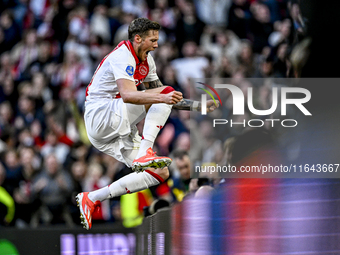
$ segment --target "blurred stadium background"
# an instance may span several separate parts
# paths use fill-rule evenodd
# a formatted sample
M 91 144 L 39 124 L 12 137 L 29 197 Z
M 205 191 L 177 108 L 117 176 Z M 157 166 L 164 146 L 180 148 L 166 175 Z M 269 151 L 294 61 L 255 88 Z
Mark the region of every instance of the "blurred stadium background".
M 158 75 L 163 83 L 183 92 L 189 98 L 189 78 L 231 78 L 239 81 L 245 78 L 339 77 L 339 52 L 336 36 L 340 22 L 338 1 L 251 0 L 0 0 L 0 231 L 0 254 L 63 254 L 326 254 L 340 254 L 340 179 L 233 179 L 215 180 L 190 178 L 190 160 L 185 152 L 190 150 L 201 156 L 206 147 L 198 146 L 190 148 L 190 131 L 192 127 L 188 112 L 173 112 L 156 141 L 155 150 L 161 155 L 169 155 L 175 159 L 171 167 L 171 177 L 167 182 L 151 189 L 103 202 L 100 210 L 94 217 L 94 230 L 86 231 L 80 227 L 79 213 L 74 198 L 78 192 L 98 189 L 131 172 L 124 165 L 94 149 L 88 141 L 82 118 L 86 87 L 99 62 L 119 41 L 127 39 L 127 26 L 135 17 L 146 17 L 159 22 L 163 28 L 160 34 L 159 47 L 153 54 L 156 62 Z M 300 154 L 294 159 L 301 162 L 339 163 L 340 154 L 338 80 L 328 88 L 321 84 L 309 86 L 313 99 L 310 108 L 314 118 L 309 124 L 311 128 L 274 136 L 274 140 L 285 140 L 286 154 L 293 155 L 298 141 Z M 212 143 L 207 163 L 218 163 L 225 150 L 222 143 Z M 259 86 L 263 98 L 268 100 L 271 88 Z M 243 134 L 230 132 L 225 137 L 238 137 Z M 198 125 L 203 133 L 205 125 Z

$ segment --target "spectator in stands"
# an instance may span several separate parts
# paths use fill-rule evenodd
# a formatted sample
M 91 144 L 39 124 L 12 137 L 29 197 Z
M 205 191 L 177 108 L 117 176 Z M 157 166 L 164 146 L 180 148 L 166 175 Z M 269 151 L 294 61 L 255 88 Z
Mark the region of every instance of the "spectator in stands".
M 20 29 L 16 22 L 14 20 L 12 12 L 8 9 L 6 9 L 1 13 L 0 20 L 0 26 L 2 29 L 4 34 L 3 45 L 4 47 L 0 50 L 3 52 L 13 49 L 11 48 L 18 43 L 20 41 L 21 37 L 20 33 Z
M 53 29 L 53 24 L 52 22 L 56 13 L 56 12 L 55 8 L 52 7 L 48 9 L 44 18 L 42 22 L 37 28 L 37 34 L 40 39 L 47 41 L 47 40 L 50 41 L 56 42 L 58 38 L 54 38 L 54 34 L 55 32 Z
M 15 130 L 5 129 L 6 130 L 2 130 L 0 136 L 0 152 L 4 152 L 13 149 L 15 149 L 16 141 L 15 134 Z
M 199 45 L 201 36 L 202 35 L 205 24 L 197 17 L 195 7 L 191 1 L 186 0 L 182 1 L 182 5 L 180 6 L 181 16 L 178 21 L 175 28 L 176 44 L 181 53 L 182 51 L 182 47 L 184 46 L 185 42 L 192 41 L 197 45 Z
M 22 75 L 26 69 L 30 64 L 38 59 L 39 48 L 38 44 L 38 40 L 36 30 L 32 29 L 29 30 L 25 32 L 23 40 L 19 43 L 13 47 L 11 54 L 12 60 L 15 63 L 16 67 L 16 75 L 17 79 L 23 79 Z
M 9 193 L 12 196 L 16 188 L 19 187 L 19 183 L 24 179 L 22 171 L 22 166 L 20 163 L 18 156 L 17 151 L 13 149 L 12 149 L 5 151 L 4 159 L 3 163 L 5 168 L 6 174 L 6 178 L 3 184 L 3 186 Z
M 89 41 L 90 33 L 90 26 L 88 18 L 88 14 L 87 10 L 85 6 L 79 5 L 81 6 L 76 7 L 69 15 L 70 22 L 69 23 L 69 34 L 75 37 L 76 37 L 77 41 L 83 44 L 85 44 Z
M 174 30 L 176 23 L 176 14 L 174 8 L 169 7 L 169 0 L 156 0 L 154 8 L 150 8 L 149 11 L 149 15 L 151 20 L 157 21 L 161 25 L 163 30 L 169 35 Z M 157 16 L 157 20 L 155 20 L 151 18 L 153 16 Z M 155 12 L 158 14 L 152 14 L 150 15 L 151 12 Z
M 234 66 L 238 64 L 237 57 L 240 53 L 241 49 L 241 43 L 238 37 L 232 31 L 228 30 L 223 30 L 219 29 L 217 30 L 211 27 L 207 27 L 202 35 L 201 40 L 201 47 L 204 52 L 212 55 L 215 65 L 217 66 L 221 65 L 222 59 L 225 55 L 231 63 Z M 215 37 L 215 42 L 212 41 Z
M 223 158 L 221 164 L 222 165 L 231 165 L 233 163 L 232 160 L 232 153 L 234 145 L 236 138 L 234 137 L 230 137 L 225 140 L 223 145 L 224 153 Z
M 4 52 L 6 51 L 6 47 L 7 45 L 5 41 L 5 36 L 3 28 L 0 25 L 0 55 Z
M 273 65 L 274 65 L 273 60 L 274 62 L 273 57 L 268 57 L 264 59 L 259 63 L 259 65 L 258 69 L 255 73 L 253 77 L 256 78 L 265 78 L 272 77 L 273 75 L 274 70 Z
M 11 105 L 13 110 L 17 109 L 18 92 L 15 86 L 13 78 L 14 78 L 14 74 L 13 73 L 14 69 L 9 52 L 8 52 L 1 54 L 1 58 L 0 81 L 0 101 L 8 101 Z
M 171 65 L 177 73 L 177 78 L 181 86 L 185 86 L 188 79 L 193 78 L 205 78 L 204 70 L 208 67 L 209 63 L 208 58 L 198 55 L 198 48 L 197 44 L 193 41 L 189 41 L 184 43 L 182 51 L 184 57 L 182 58 L 171 61 Z
M 40 166 L 40 159 L 35 153 L 32 147 L 22 147 L 20 150 L 20 162 L 22 166 L 22 170 L 23 180 L 21 180 L 18 187 L 14 190 L 14 195 L 13 195 L 15 202 L 17 208 L 15 218 L 17 226 L 26 226 L 30 223 L 32 215 L 36 211 L 39 206 L 39 202 L 34 199 L 32 192 L 32 182 L 35 177 L 38 173 Z
M 252 77 L 256 69 L 256 64 L 251 42 L 247 40 L 243 40 L 245 41 L 242 41 L 240 46 L 241 48 L 240 53 L 238 57 L 238 61 L 242 70 L 246 77 Z
M 60 164 L 64 164 L 65 161 L 68 154 L 70 150 L 69 146 L 63 143 L 58 141 L 58 138 L 56 134 L 52 130 L 48 130 L 46 134 L 46 140 L 45 138 L 46 143 L 42 146 L 41 151 L 41 155 L 45 158 L 49 156 L 52 152 L 54 154 Z
M 34 21 L 34 18 L 29 6 L 29 1 L 25 0 L 18 0 L 15 7 L 12 9 L 15 22 L 19 25 L 21 32 L 30 27 L 31 27 Z
M 164 80 L 166 75 L 167 75 L 167 70 L 174 71 L 169 65 L 169 62 L 176 58 L 177 52 L 177 50 L 174 44 L 170 42 L 165 42 L 154 54 L 154 59 L 157 66 L 157 73 L 158 73 L 161 80 L 162 81 Z M 176 85 L 177 81 L 176 76 L 176 72 L 172 75 L 174 76 L 169 79 L 170 84 L 168 85 Z M 169 84 L 167 83 L 162 83 L 165 84 Z M 175 86 L 174 89 L 176 89 Z
M 269 9 L 266 5 L 258 3 L 254 5 L 252 9 L 253 11 L 253 18 L 250 23 L 251 39 L 253 43 L 253 49 L 255 53 L 261 53 L 263 48 L 268 45 L 268 38 L 271 33 L 272 33 L 273 29 L 273 25 L 270 21 L 270 13 Z
M 197 9 L 197 14 L 200 19 L 206 24 L 212 26 L 225 28 L 228 24 L 228 18 L 229 8 L 231 7 L 232 1 L 233 0 L 216 0 L 212 1 L 208 0 L 200 0 L 198 1 L 194 1 Z
M 249 31 L 248 28 L 249 19 L 251 18 L 250 8 L 249 1 L 245 0 L 233 0 L 233 2 L 229 10 L 228 17 L 228 29 L 232 30 L 240 39 L 246 39 L 248 36 Z
M 191 180 L 190 176 L 191 168 L 191 162 L 189 156 L 187 152 L 182 150 L 175 150 L 173 153 L 174 160 L 177 168 L 179 172 L 179 177 L 175 177 L 174 178 L 175 174 L 171 173 L 171 177 L 167 182 L 168 184 L 171 189 L 176 201 L 180 202 L 189 191 L 189 185 Z
M 33 184 L 33 192 L 38 198 L 42 204 L 36 217 L 34 224 L 35 226 L 39 221 L 39 219 L 43 220 L 45 224 L 51 224 L 66 223 L 70 225 L 73 223 L 68 211 L 68 207 L 66 203 L 70 196 L 73 189 L 73 182 L 71 177 L 68 172 L 63 169 L 59 163 L 57 158 L 54 154 L 50 154 L 45 157 L 44 162 L 44 167 L 41 173 L 34 179 Z
M 63 97 L 64 92 L 63 89 L 70 88 L 75 97 L 84 102 L 85 93 L 85 89 L 83 85 L 88 83 L 91 78 L 90 67 L 82 60 L 80 52 L 76 49 L 71 49 L 65 51 L 64 63 L 60 64 L 53 78 L 54 86 L 60 87 L 60 92 L 59 96 Z M 68 94 L 71 91 L 66 90 Z
M 117 160 L 112 157 L 105 154 L 100 154 L 100 159 L 101 159 L 100 163 L 104 166 L 105 170 L 105 174 L 109 179 L 114 180 L 116 179 L 119 172 L 124 168 L 124 164 L 123 164 Z
M 188 151 L 190 150 L 190 134 L 187 132 L 183 132 L 178 135 L 176 141 L 175 139 L 175 144 L 174 148 L 181 150 Z
M 273 23 L 281 19 L 281 15 L 280 2 L 275 0 L 261 0 L 260 2 L 266 5 L 268 8 L 270 12 L 270 19 L 271 23 Z
M 46 14 L 51 6 L 53 6 L 54 2 L 53 1 L 45 0 L 30 0 L 29 3 L 30 10 L 34 15 L 34 26 L 37 27 L 42 21 L 46 15 Z
M 128 38 L 128 30 L 129 24 L 137 17 L 132 13 L 125 13 L 122 17 L 122 22 L 121 20 L 122 25 L 118 28 L 114 36 L 113 43 L 114 45 L 118 45 L 119 42 L 123 40 L 127 40 Z
M 52 28 L 54 32 L 54 37 L 58 42 L 59 40 L 61 49 L 62 51 L 63 47 L 63 46 L 68 36 L 68 18 L 67 18 L 70 12 L 75 8 L 77 4 L 75 0 L 62 0 L 58 2 L 58 11 L 53 18 L 52 23 Z M 63 52 L 61 52 L 61 57 L 63 57 Z
M 22 147 L 29 146 L 29 147 L 34 145 L 34 139 L 30 132 L 29 128 L 23 128 L 18 135 L 18 142 L 17 146 L 19 150 Z
M 223 56 L 221 60 L 221 64 L 218 66 L 217 67 L 215 72 L 217 77 L 229 78 L 232 77 L 235 72 L 237 67 L 233 66 L 231 62 L 226 56 Z
M 14 66 L 13 62 L 11 58 L 10 51 L 6 52 L 1 55 L 0 64 L 1 70 L 0 68 L 1 73 L 0 71 L 1 84 L 3 83 L 4 79 L 9 78 L 13 78 Z
M 32 88 L 31 95 L 35 100 L 37 108 L 42 109 L 45 104 L 49 101 L 51 100 L 53 95 L 51 90 L 49 88 L 47 83 L 47 79 L 43 72 L 34 72 L 32 76 Z
M 292 20 L 294 32 L 294 41 L 292 42 L 294 45 L 301 41 L 304 37 L 306 33 L 306 21 L 304 17 L 302 16 L 299 4 L 298 3 L 294 1 L 290 1 L 287 5 L 288 9 L 289 9 L 289 13 Z
M 77 162 L 81 162 L 86 163 L 89 159 L 90 149 L 89 151 L 89 146 L 80 141 L 79 142 L 75 142 L 71 147 L 68 155 L 67 156 L 66 160 L 64 165 L 67 170 L 70 170 L 72 165 Z
M 13 79 L 14 75 L 13 76 L 14 69 L 13 60 L 12 62 L 11 56 L 9 51 L 4 53 L 3 53 L 0 58 L 0 75 L 1 81 L 0 79 L 0 84 L 3 84 L 5 80 L 6 79 L 8 78 Z M 4 89 L 5 88 L 1 89 L 4 90 Z M 4 93 L 3 91 L 2 93 Z
M 25 95 L 23 95 L 19 97 L 18 104 L 19 107 L 15 121 L 15 126 L 17 129 L 21 129 L 25 127 L 29 127 L 33 122 L 33 121 L 37 120 L 41 123 L 43 123 L 45 118 L 45 117 L 42 110 L 37 108 L 36 107 L 35 101 L 33 97 Z
M 219 156 L 221 156 L 222 150 L 222 145 L 220 141 L 216 139 L 214 129 L 211 124 L 209 120 L 205 120 L 200 123 L 200 132 L 202 136 L 201 138 L 202 142 L 202 146 L 204 146 L 204 152 L 202 156 L 201 155 L 201 160 L 202 164 L 206 163 L 207 164 L 219 162 Z M 202 152 L 203 152 L 203 148 L 201 148 Z
M 4 130 L 8 130 L 12 128 L 14 119 L 13 110 L 10 103 L 7 101 L 6 101 L 0 104 L 0 133 L 4 131 Z
M 287 57 L 289 48 L 287 43 L 283 43 L 279 45 L 278 44 L 276 55 L 273 62 L 273 76 L 276 77 L 282 78 L 289 77 L 289 69 L 290 65 L 289 61 Z
M 288 43 L 290 39 L 291 31 L 291 23 L 290 19 L 286 19 L 282 21 L 276 21 L 274 24 L 274 31 L 269 35 L 268 42 L 271 47 L 274 47 L 281 43 L 285 42 Z
M 27 68 L 24 73 L 24 77 L 28 79 L 32 77 L 35 73 L 39 72 L 43 72 L 49 74 L 49 70 L 48 69 L 55 60 L 55 56 L 53 56 L 52 51 L 52 44 L 48 41 L 44 41 L 39 42 L 38 49 L 38 57 L 35 61 L 31 62 L 29 66 Z

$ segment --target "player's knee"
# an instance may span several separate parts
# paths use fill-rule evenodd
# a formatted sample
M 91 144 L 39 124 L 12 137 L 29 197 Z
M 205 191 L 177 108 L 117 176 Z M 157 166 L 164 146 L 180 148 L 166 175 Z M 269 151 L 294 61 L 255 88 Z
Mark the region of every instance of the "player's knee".
M 169 172 L 168 168 L 166 167 L 162 168 L 164 169 L 159 168 L 155 170 L 155 173 L 159 175 L 164 181 L 168 179 L 170 175 Z

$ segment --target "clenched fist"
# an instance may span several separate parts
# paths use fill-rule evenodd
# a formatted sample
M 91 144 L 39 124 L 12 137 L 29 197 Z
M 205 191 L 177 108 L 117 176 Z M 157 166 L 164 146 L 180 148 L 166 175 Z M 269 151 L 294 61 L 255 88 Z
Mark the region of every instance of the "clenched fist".
M 182 100 L 183 98 L 183 96 L 181 92 L 177 91 L 173 91 L 167 94 L 162 94 L 164 95 L 163 99 L 164 97 L 164 103 L 169 104 L 175 104 Z
M 212 112 L 219 107 L 219 101 L 216 101 L 216 105 L 215 102 L 212 100 L 208 100 L 207 103 L 207 113 L 210 112 Z

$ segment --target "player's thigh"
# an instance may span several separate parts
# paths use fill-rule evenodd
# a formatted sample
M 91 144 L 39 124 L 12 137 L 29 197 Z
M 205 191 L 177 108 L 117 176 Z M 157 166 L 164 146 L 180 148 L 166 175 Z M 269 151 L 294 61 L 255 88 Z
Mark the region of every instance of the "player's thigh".
M 106 142 L 95 140 L 90 137 L 89 138 L 93 146 L 100 151 L 110 156 L 123 163 L 128 167 L 132 167 L 132 163 L 135 158 L 136 158 L 140 144 L 140 142 L 129 138 L 130 137 L 121 138 L 119 137 L 111 141 L 106 141 Z
M 131 126 L 127 110 L 126 105 L 121 99 L 116 99 L 103 103 L 95 103 L 91 104 L 91 106 L 86 108 L 84 117 L 85 121 L 85 124 L 88 136 L 92 138 L 97 141 L 105 143 L 114 139 L 114 138 L 127 136 L 131 131 Z
M 84 117 L 87 133 L 89 137 L 95 140 L 101 140 L 113 135 L 113 131 L 118 127 L 121 120 L 120 116 L 118 116 L 111 111 L 110 107 L 108 102 L 108 104 L 93 104 L 85 109 Z
M 143 119 L 145 118 L 146 114 L 145 106 L 143 105 L 138 105 L 126 103 L 126 107 L 129 121 L 131 126 L 133 126 L 137 124 Z

